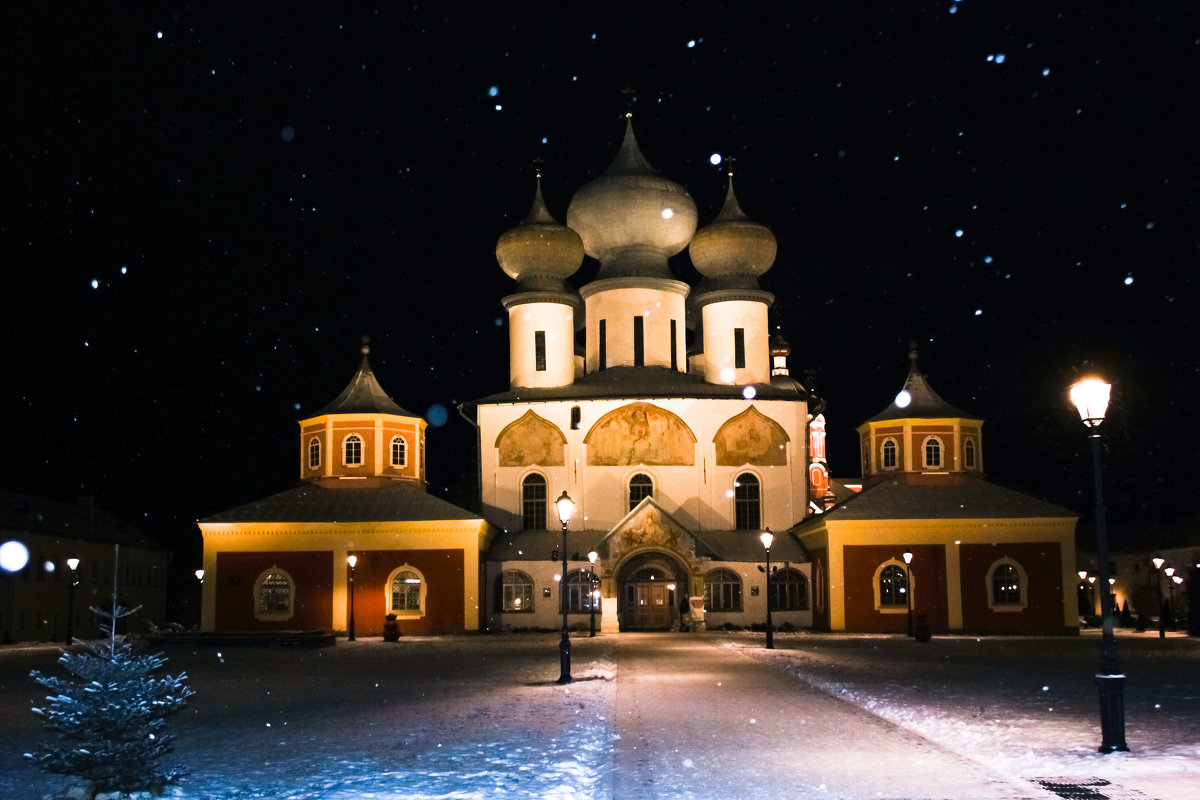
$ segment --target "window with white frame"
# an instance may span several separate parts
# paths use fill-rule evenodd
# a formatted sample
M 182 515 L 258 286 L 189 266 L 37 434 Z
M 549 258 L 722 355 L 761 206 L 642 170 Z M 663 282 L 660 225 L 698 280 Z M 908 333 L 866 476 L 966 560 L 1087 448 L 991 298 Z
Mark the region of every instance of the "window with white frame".
M 798 570 L 791 568 L 777 570 L 770 578 L 767 589 L 768 601 L 772 610 L 780 611 L 799 610 L 809 610 L 808 580 L 805 575 Z
M 577 570 L 567 574 L 564 594 L 567 605 L 567 612 L 572 613 L 586 613 L 594 610 L 599 610 L 599 600 L 596 596 L 596 591 L 599 587 L 594 575 L 590 570 Z
M 390 448 L 391 466 L 394 468 L 404 468 L 407 463 L 407 441 L 401 436 L 394 436 L 390 443 Z
M 524 530 L 544 530 L 547 526 L 547 485 L 545 477 L 537 473 L 532 473 L 525 478 L 522 483 L 522 522 Z
M 255 604 L 254 617 L 259 620 L 288 620 L 293 616 L 295 588 L 294 581 L 288 573 L 277 566 L 273 566 L 259 575 L 255 582 L 254 591 Z
M 897 562 L 887 562 L 877 570 L 874 587 L 875 591 L 876 608 L 881 611 L 906 611 L 908 607 L 910 587 L 909 574 L 905 566 Z
M 417 569 L 405 564 L 391 574 L 387 583 L 388 591 L 388 612 L 401 616 L 419 616 L 423 614 L 427 587 L 422 575 Z
M 705 575 L 704 588 L 704 607 L 707 612 L 738 612 L 742 610 L 742 581 L 736 573 L 727 569 L 715 569 Z
M 976 466 L 976 447 L 973 439 L 966 439 L 964 443 L 964 467 L 967 469 L 974 469 Z
M 345 466 L 361 466 L 363 463 L 363 440 L 361 436 L 357 434 L 350 434 L 344 439 L 343 446 L 343 462 Z
M 739 530 L 758 530 L 761 525 L 761 500 L 759 479 L 752 473 L 743 473 L 736 478 L 734 488 L 735 518 L 735 528 Z
M 643 473 L 637 473 L 629 480 L 629 502 L 628 506 L 631 511 L 635 507 L 645 498 L 653 495 L 653 481 L 650 476 Z
M 321 446 L 320 439 L 314 436 L 310 440 L 308 446 L 308 463 L 309 469 L 314 470 L 319 468 L 321 464 Z
M 1027 606 L 1027 576 L 1019 563 L 1010 559 L 1000 559 L 991 565 L 987 579 L 988 605 L 992 611 L 1002 612 L 1021 611 Z
M 884 441 L 882 448 L 882 468 L 886 470 L 893 470 L 897 469 L 898 459 L 897 455 L 898 451 L 896 440 L 889 438 Z
M 924 443 L 924 466 L 928 469 L 937 469 L 942 467 L 942 442 L 936 437 L 928 437 Z
M 505 570 L 499 577 L 497 581 L 497 587 L 496 608 L 503 613 L 530 613 L 534 612 L 533 590 L 534 586 L 533 581 L 526 573 L 515 570 Z

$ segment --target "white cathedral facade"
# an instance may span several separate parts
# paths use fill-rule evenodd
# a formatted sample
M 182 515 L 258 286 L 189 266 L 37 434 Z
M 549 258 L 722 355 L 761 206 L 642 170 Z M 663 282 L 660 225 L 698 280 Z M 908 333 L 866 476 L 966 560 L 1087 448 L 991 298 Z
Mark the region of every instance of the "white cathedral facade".
M 595 613 L 601 631 L 742 625 L 766 618 L 768 587 L 762 569 L 767 555 L 760 536 L 766 529 L 783 533 L 809 513 L 810 463 L 820 487 L 828 486 L 821 459 L 814 461 L 809 445 L 810 397 L 787 373 L 787 344 L 770 336 L 768 313 L 774 297 L 757 282 L 776 258 L 775 236 L 743 214 L 730 184 L 723 210 L 714 221 L 698 230 L 697 206 L 682 186 L 657 174 L 642 154 L 628 122 L 624 141 L 608 170 L 575 192 L 563 226 L 548 213 L 539 187 L 525 222 L 499 237 L 496 259 L 517 285 L 503 301 L 510 319 L 510 387 L 472 404 L 479 432 L 482 514 L 501 530 L 487 553 L 487 630 L 552 627 L 559 616 L 562 532 L 554 501 L 565 492 L 576 506 L 567 529 L 566 603 L 581 626 Z M 812 624 L 809 564 L 795 538 L 779 535 L 772 547 L 774 623 L 800 626 Z M 703 278 L 695 287 L 674 277 L 667 260 L 685 249 Z M 575 290 L 566 280 L 580 268 L 585 254 L 600 262 L 596 277 Z

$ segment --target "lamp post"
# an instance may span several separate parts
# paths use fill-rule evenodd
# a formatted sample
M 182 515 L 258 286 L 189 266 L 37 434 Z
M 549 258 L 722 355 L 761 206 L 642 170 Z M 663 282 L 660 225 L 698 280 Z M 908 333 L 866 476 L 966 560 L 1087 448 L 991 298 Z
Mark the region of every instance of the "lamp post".
M 1176 579 L 1174 567 L 1167 567 L 1163 571 L 1169 581 L 1168 585 L 1169 593 L 1168 606 L 1167 606 L 1171 629 L 1173 632 L 1175 629 L 1174 600 L 1174 588 L 1176 584 L 1181 582 L 1182 578 Z
M 354 574 L 357 561 L 357 556 L 352 554 L 347 556 L 348 572 L 349 614 L 347 628 L 348 634 L 347 641 L 355 641 L 354 592 Z
M 760 537 L 765 549 L 766 555 L 766 603 L 767 607 L 766 618 L 766 649 L 774 649 L 773 632 L 773 626 L 771 610 L 771 603 L 770 580 L 771 576 L 770 557 L 770 552 L 774 536 L 767 527 Z
M 570 518 L 576 506 L 564 488 L 563 492 L 555 502 L 561 520 L 563 541 L 562 548 L 562 570 L 560 584 L 560 595 L 562 607 L 562 625 L 559 651 L 560 657 L 560 675 L 557 683 L 566 684 L 572 682 L 571 671 L 571 647 L 568 628 L 568 600 L 566 583 L 567 571 L 567 529 Z
M 1080 580 L 1080 584 L 1077 591 L 1083 593 L 1078 597 L 1077 602 L 1079 604 L 1082 617 L 1090 616 L 1091 612 L 1089 608 L 1087 615 L 1083 614 L 1083 606 L 1088 601 L 1087 580 L 1087 570 L 1079 570 L 1077 574 Z
M 1104 420 L 1111 389 L 1109 384 L 1097 378 L 1089 378 L 1075 383 L 1070 389 L 1070 397 L 1089 433 L 1092 454 L 1095 502 L 1097 556 L 1101 591 L 1102 645 L 1100 662 L 1095 678 L 1099 693 L 1102 737 L 1099 753 L 1126 751 L 1123 689 L 1126 677 L 1119 667 L 1115 640 L 1106 523 L 1101 471 L 1101 442 L 1098 428 Z
M 1165 638 L 1165 616 L 1163 613 L 1163 597 L 1160 571 L 1165 561 L 1163 558 L 1155 556 L 1152 561 L 1155 571 L 1155 581 L 1157 589 L 1159 603 L 1158 628 L 1159 638 Z
M 596 632 L 595 613 L 595 607 L 599 593 L 596 587 L 595 563 L 599 556 L 597 551 L 593 550 L 588 553 L 588 557 L 590 564 L 591 578 L 589 591 L 590 625 L 589 637 L 594 637 Z
M 905 576 L 906 579 L 905 588 L 907 611 L 907 635 L 913 638 L 914 632 L 912 606 L 912 594 L 911 563 L 914 556 L 912 550 L 906 550 L 903 554 L 903 559 L 906 565 Z
M 70 571 L 68 590 L 68 598 L 66 642 L 69 647 L 73 642 L 74 627 L 73 623 L 74 607 L 74 597 L 75 587 L 78 583 L 77 569 L 80 562 L 80 558 L 68 558 L 66 562 Z

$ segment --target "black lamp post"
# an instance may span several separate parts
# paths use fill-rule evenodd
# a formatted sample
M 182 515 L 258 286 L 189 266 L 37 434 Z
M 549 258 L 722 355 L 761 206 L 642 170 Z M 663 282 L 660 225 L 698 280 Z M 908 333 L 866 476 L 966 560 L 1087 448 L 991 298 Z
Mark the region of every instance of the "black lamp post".
M 77 569 L 81 560 L 73 557 L 66 560 L 70 571 L 68 590 L 68 598 L 66 642 L 69 647 L 73 642 L 74 627 L 73 623 L 74 605 L 74 597 L 75 587 L 78 583 Z
M 1155 571 L 1155 581 L 1157 589 L 1159 603 L 1158 626 L 1159 638 L 1165 638 L 1165 615 L 1162 610 L 1164 605 L 1161 580 L 1162 578 L 1160 571 L 1165 560 L 1160 557 L 1154 557 L 1152 561 Z
M 914 636 L 912 597 L 911 563 L 914 555 L 910 550 L 906 550 L 903 554 L 903 559 L 906 565 L 905 574 L 905 588 L 907 611 L 907 634 L 910 638 Z
M 562 608 L 562 627 L 559 651 L 560 657 L 560 676 L 557 683 L 566 684 L 572 682 L 571 671 L 571 647 L 568 628 L 568 599 L 566 582 L 567 572 L 567 527 L 575 506 L 565 489 L 562 494 L 555 502 L 561 520 L 563 541 L 562 550 L 562 571 L 560 583 L 560 588 Z
M 767 607 L 766 618 L 766 649 L 774 649 L 773 632 L 773 624 L 771 610 L 771 602 L 770 581 L 771 577 L 770 556 L 770 550 L 773 543 L 774 536 L 767 527 L 760 537 L 766 552 L 766 603 Z
M 1126 677 L 1118 665 L 1114 627 L 1105 509 L 1103 495 L 1101 469 L 1101 442 L 1098 428 L 1104 420 L 1112 386 L 1097 378 L 1089 378 L 1076 383 L 1070 389 L 1070 397 L 1089 433 L 1093 464 L 1098 569 L 1101 589 L 1102 644 L 1100 664 L 1095 679 L 1099 693 L 1102 735 L 1099 753 L 1126 751 L 1123 689 Z
M 355 630 L 354 601 L 354 573 L 357 560 L 357 556 L 352 554 L 347 557 L 348 573 L 349 613 L 347 629 L 348 633 L 347 641 L 356 641 Z
M 594 550 L 588 553 L 588 558 L 590 563 L 591 577 L 589 592 L 590 624 L 590 628 L 589 637 L 594 637 L 596 633 L 595 608 L 599 593 L 597 588 L 597 584 L 595 572 L 595 563 L 599 556 L 598 552 Z
M 1168 580 L 1169 598 L 1167 607 L 1169 614 L 1171 630 L 1175 631 L 1174 593 L 1176 583 L 1181 583 L 1182 579 L 1175 576 L 1175 567 L 1168 567 L 1163 571 Z

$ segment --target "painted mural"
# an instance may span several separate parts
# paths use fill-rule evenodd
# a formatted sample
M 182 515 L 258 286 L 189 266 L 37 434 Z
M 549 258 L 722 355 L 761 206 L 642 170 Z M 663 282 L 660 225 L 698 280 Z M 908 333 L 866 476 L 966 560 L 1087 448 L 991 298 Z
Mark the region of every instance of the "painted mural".
M 617 534 L 615 540 L 616 544 L 611 553 L 613 559 L 618 560 L 628 553 L 650 547 L 664 549 L 674 553 L 688 557 L 694 557 L 695 553 L 694 541 L 691 535 L 682 529 L 651 502 L 646 502 L 639 513 Z
M 695 436 L 685 423 L 676 415 L 649 403 L 635 402 L 614 410 L 603 416 L 592 428 L 585 439 L 588 449 L 587 462 L 592 466 L 655 465 L 677 465 L 690 466 L 695 463 Z
M 765 416 L 753 406 L 730 419 L 718 430 L 714 440 L 716 451 L 716 463 L 720 466 L 739 466 L 745 464 L 765 466 L 785 466 L 787 462 L 787 444 L 790 440 L 787 434 L 779 424 Z
M 530 410 L 521 417 L 504 428 L 498 436 L 496 442 L 499 466 L 562 466 L 564 462 L 565 437 L 557 427 Z

